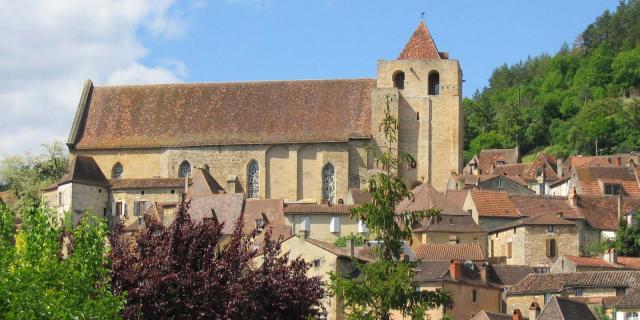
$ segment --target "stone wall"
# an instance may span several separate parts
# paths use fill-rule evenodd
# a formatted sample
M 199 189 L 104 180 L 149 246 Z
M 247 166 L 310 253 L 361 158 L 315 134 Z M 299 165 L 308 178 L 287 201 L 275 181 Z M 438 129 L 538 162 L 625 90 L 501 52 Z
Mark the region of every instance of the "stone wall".
M 285 222 L 286 225 L 292 227 L 293 234 L 299 234 L 303 217 L 308 217 L 310 220 L 310 230 L 306 233 L 309 238 L 315 239 L 332 243 L 338 238 L 342 236 L 352 235 L 360 235 L 367 238 L 369 234 L 367 233 L 358 233 L 358 221 L 350 218 L 348 214 L 335 215 L 327 214 L 318 214 L 302 215 L 298 214 L 294 215 L 289 214 L 284 217 L 286 217 Z M 332 217 L 339 217 L 340 227 L 339 232 L 330 232 L 330 222 Z
M 125 215 L 124 222 L 125 226 L 131 226 L 139 223 L 139 219 L 143 217 L 144 211 L 138 216 L 135 215 L 134 206 L 137 201 L 149 201 L 149 205 L 155 202 L 165 203 L 163 202 L 180 202 L 184 189 L 182 188 L 165 189 L 161 188 L 154 188 L 152 189 L 136 189 L 116 190 L 112 191 L 109 199 L 112 216 L 115 216 L 115 202 L 122 202 L 126 203 L 127 211 Z

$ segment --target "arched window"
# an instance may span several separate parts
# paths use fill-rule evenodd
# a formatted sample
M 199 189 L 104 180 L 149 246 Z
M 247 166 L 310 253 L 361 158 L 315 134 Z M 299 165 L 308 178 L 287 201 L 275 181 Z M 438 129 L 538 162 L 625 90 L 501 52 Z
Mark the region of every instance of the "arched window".
M 112 173 L 112 178 L 115 179 L 120 179 L 124 178 L 124 170 L 122 165 L 118 162 L 113 166 Z
M 639 318 L 638 313 L 636 312 L 629 312 L 631 313 L 627 313 L 626 318 L 628 320 L 638 320 Z
M 428 95 L 439 95 L 440 86 L 439 83 L 439 74 L 437 71 L 433 71 L 429 73 L 428 78 Z
M 178 172 L 178 177 L 182 178 L 189 177 L 190 177 L 191 173 L 191 166 L 189 162 L 185 160 L 180 164 Z
M 324 167 L 322 171 L 322 193 L 323 201 L 333 202 L 335 198 L 335 171 L 334 167 L 331 163 L 327 163 Z
M 251 160 L 247 167 L 247 198 L 259 198 L 259 168 L 258 164 L 256 160 Z
M 404 72 L 400 71 L 396 71 L 393 75 L 392 80 L 393 78 L 393 86 L 396 88 L 400 89 L 404 89 L 405 76 Z

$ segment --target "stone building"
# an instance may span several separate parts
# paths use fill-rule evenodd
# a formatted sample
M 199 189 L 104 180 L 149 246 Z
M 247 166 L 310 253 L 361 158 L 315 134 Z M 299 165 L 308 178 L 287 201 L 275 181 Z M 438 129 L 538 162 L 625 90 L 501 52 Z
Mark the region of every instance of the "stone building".
M 123 180 L 122 185 L 131 186 L 127 180 L 152 179 L 184 179 L 198 168 L 204 169 L 230 193 L 244 193 L 247 198 L 282 199 L 286 202 L 337 203 L 348 198 L 349 190 L 365 188 L 368 174 L 376 168 L 366 146 L 380 147 L 388 144 L 378 127 L 386 108 L 399 120 L 399 137 L 392 147 L 407 151 L 416 159 L 415 170 L 398 169 L 398 173 L 409 186 L 417 181 L 428 182 L 442 191 L 451 172 L 459 172 L 462 166 L 463 116 L 461 105 L 462 72 L 458 61 L 439 51 L 424 24 L 420 23 L 397 59 L 378 61 L 376 79 L 276 81 L 115 86 L 95 86 L 89 79 L 85 84 L 67 144 L 72 158 L 81 157 L 91 158 L 109 180 Z M 106 210 L 114 214 L 117 209 L 111 201 Z M 177 192 L 178 186 L 171 185 L 161 190 Z M 129 190 L 140 190 L 142 186 L 134 185 Z

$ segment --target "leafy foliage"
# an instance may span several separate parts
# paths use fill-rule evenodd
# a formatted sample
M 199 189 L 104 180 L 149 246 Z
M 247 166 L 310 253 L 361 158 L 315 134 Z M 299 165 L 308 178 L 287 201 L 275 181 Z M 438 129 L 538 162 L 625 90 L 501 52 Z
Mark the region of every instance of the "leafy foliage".
M 342 236 L 338 238 L 334 241 L 334 245 L 338 247 L 346 247 L 347 245 L 347 240 L 351 240 L 353 245 L 356 246 L 363 246 L 365 243 L 365 239 L 361 235 L 357 235 L 351 234 L 346 236 Z
M 640 103 L 636 97 L 640 96 L 640 2 L 636 1 L 621 2 L 615 13 L 605 12 L 579 36 L 572 48 L 565 43 L 556 55 L 543 54 L 509 66 L 505 64 L 495 69 L 486 88 L 463 101 L 465 116 L 465 158 L 468 159 L 480 149 L 503 146 L 510 147 L 518 145 L 525 154 L 543 146 L 549 146 L 548 151 L 564 156 L 575 154 L 595 154 L 597 138 L 598 153 L 613 153 L 637 150 L 640 146 L 640 128 L 637 114 L 630 119 L 630 110 L 638 111 Z
M 621 221 L 616 232 L 616 239 L 614 243 L 614 247 L 616 250 L 617 254 L 624 256 L 640 256 L 640 216 L 633 218 L 637 220 L 630 226 L 625 219 Z
M 24 221 L 19 231 L 14 231 L 14 216 L 7 207 L 0 204 L 0 319 L 117 319 L 124 302 L 123 295 L 113 295 L 110 290 L 107 253 L 105 242 L 107 231 L 106 223 L 90 213 L 84 216 L 77 227 L 66 233 L 56 221 L 50 221 L 51 214 L 42 208 L 32 207 L 26 208 L 22 214 Z
M 414 197 L 402 179 L 395 174 L 398 167 L 403 165 L 413 169 L 416 161 L 409 155 L 394 147 L 398 134 L 398 122 L 390 112 L 391 97 L 387 95 L 385 114 L 379 128 L 386 138 L 386 146 L 380 146 L 380 150 L 372 149 L 372 153 L 380 171 L 369 179 L 369 184 L 372 201 L 351 210 L 351 217 L 365 222 L 372 235 L 380 244 L 376 252 L 378 260 L 367 264 L 355 263 L 354 267 L 359 275 L 354 278 L 337 273 L 331 273 L 331 291 L 344 299 L 348 319 L 389 319 L 391 310 L 397 310 L 414 318 L 423 318 L 427 310 L 442 305 L 452 304 L 451 296 L 443 290 L 417 292 L 413 282 L 415 263 L 399 261 L 404 240 L 410 239 L 412 227 L 422 218 L 439 215 L 440 211 L 434 208 L 423 212 L 396 212 L 395 208 L 401 199 Z
M 193 222 L 188 213 L 188 203 L 183 203 L 180 208 L 175 220 L 168 228 L 153 222 L 149 223 L 146 232 L 134 239 L 118 230 L 109 238 L 113 248 L 111 255 L 113 285 L 116 292 L 128 292 L 127 305 L 123 315 L 129 319 L 301 319 L 320 315 L 320 300 L 324 294 L 320 278 L 305 276 L 310 265 L 300 258 L 290 260 L 287 253 L 282 254 L 279 243 L 271 240 L 267 231 L 262 252 L 262 265 L 254 267 L 253 262 L 258 253 L 252 246 L 255 235 L 242 235 L 242 216 L 238 219 L 233 234 L 228 238 L 222 234 L 222 226 L 214 219 L 205 219 L 200 222 Z

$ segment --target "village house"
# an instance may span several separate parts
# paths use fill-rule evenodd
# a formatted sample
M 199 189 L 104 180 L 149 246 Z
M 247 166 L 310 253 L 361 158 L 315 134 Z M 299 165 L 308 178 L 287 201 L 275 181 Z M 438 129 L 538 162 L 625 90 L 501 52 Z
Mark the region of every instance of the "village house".
M 471 243 L 467 244 L 420 244 L 415 250 L 415 259 L 419 261 L 447 261 L 456 260 L 467 261 L 484 262 L 486 259 L 483 249 L 476 243 Z
M 520 193 L 529 194 L 535 193 L 536 192 L 528 188 L 528 183 L 521 178 L 522 177 L 496 174 L 486 175 L 476 175 L 454 174 L 452 173 L 447 184 L 447 192 L 450 190 L 478 189 L 487 190 L 501 191 L 503 190 L 510 194 Z
M 285 224 L 291 228 L 291 232 L 296 235 L 303 234 L 307 237 L 323 241 L 327 241 L 332 243 L 337 239 L 343 236 L 354 235 L 360 235 L 367 239 L 369 231 L 364 222 L 350 217 L 350 210 L 353 206 L 349 205 L 335 204 L 299 204 L 289 203 L 284 205 Z
M 606 251 L 601 257 L 590 257 L 566 255 L 560 256 L 554 264 L 550 267 L 550 272 L 555 273 L 580 272 L 589 271 L 622 270 L 640 270 L 640 257 L 631 257 L 617 256 L 615 249 L 611 248 Z
M 596 320 L 597 318 L 587 304 L 557 296 L 553 296 L 542 310 L 537 303 L 533 302 L 529 308 L 528 317 L 523 316 L 523 312 L 519 309 L 515 309 L 512 314 L 487 312 L 483 310 L 474 316 L 471 320 L 522 320 L 526 319 L 537 320 L 556 320 L 560 319 L 567 320 Z
M 634 301 L 636 297 L 636 291 L 640 278 L 640 271 L 593 271 L 589 272 L 531 274 L 507 290 L 507 310 L 512 313 L 514 309 L 527 310 L 534 302 L 542 308 L 556 296 L 585 303 L 591 307 L 597 307 L 604 308 L 609 316 L 613 315 L 614 310 L 618 310 L 614 316 L 618 319 L 626 319 L 627 313 L 630 314 L 640 307 L 639 301 Z M 625 311 L 617 307 L 618 303 L 624 306 Z M 634 294 L 627 299 L 627 295 L 633 294 Z
M 640 198 L 640 184 L 638 176 L 640 170 L 631 159 L 628 165 L 622 166 L 598 166 L 584 167 L 574 166 L 572 172 L 571 187 L 575 189 L 578 195 L 610 195 L 614 196 L 621 195 L 625 197 L 636 198 Z
M 483 149 L 468 162 L 462 172 L 467 175 L 484 175 L 489 174 L 494 168 L 499 166 L 516 164 L 520 163 L 520 156 L 518 148 L 512 149 Z

